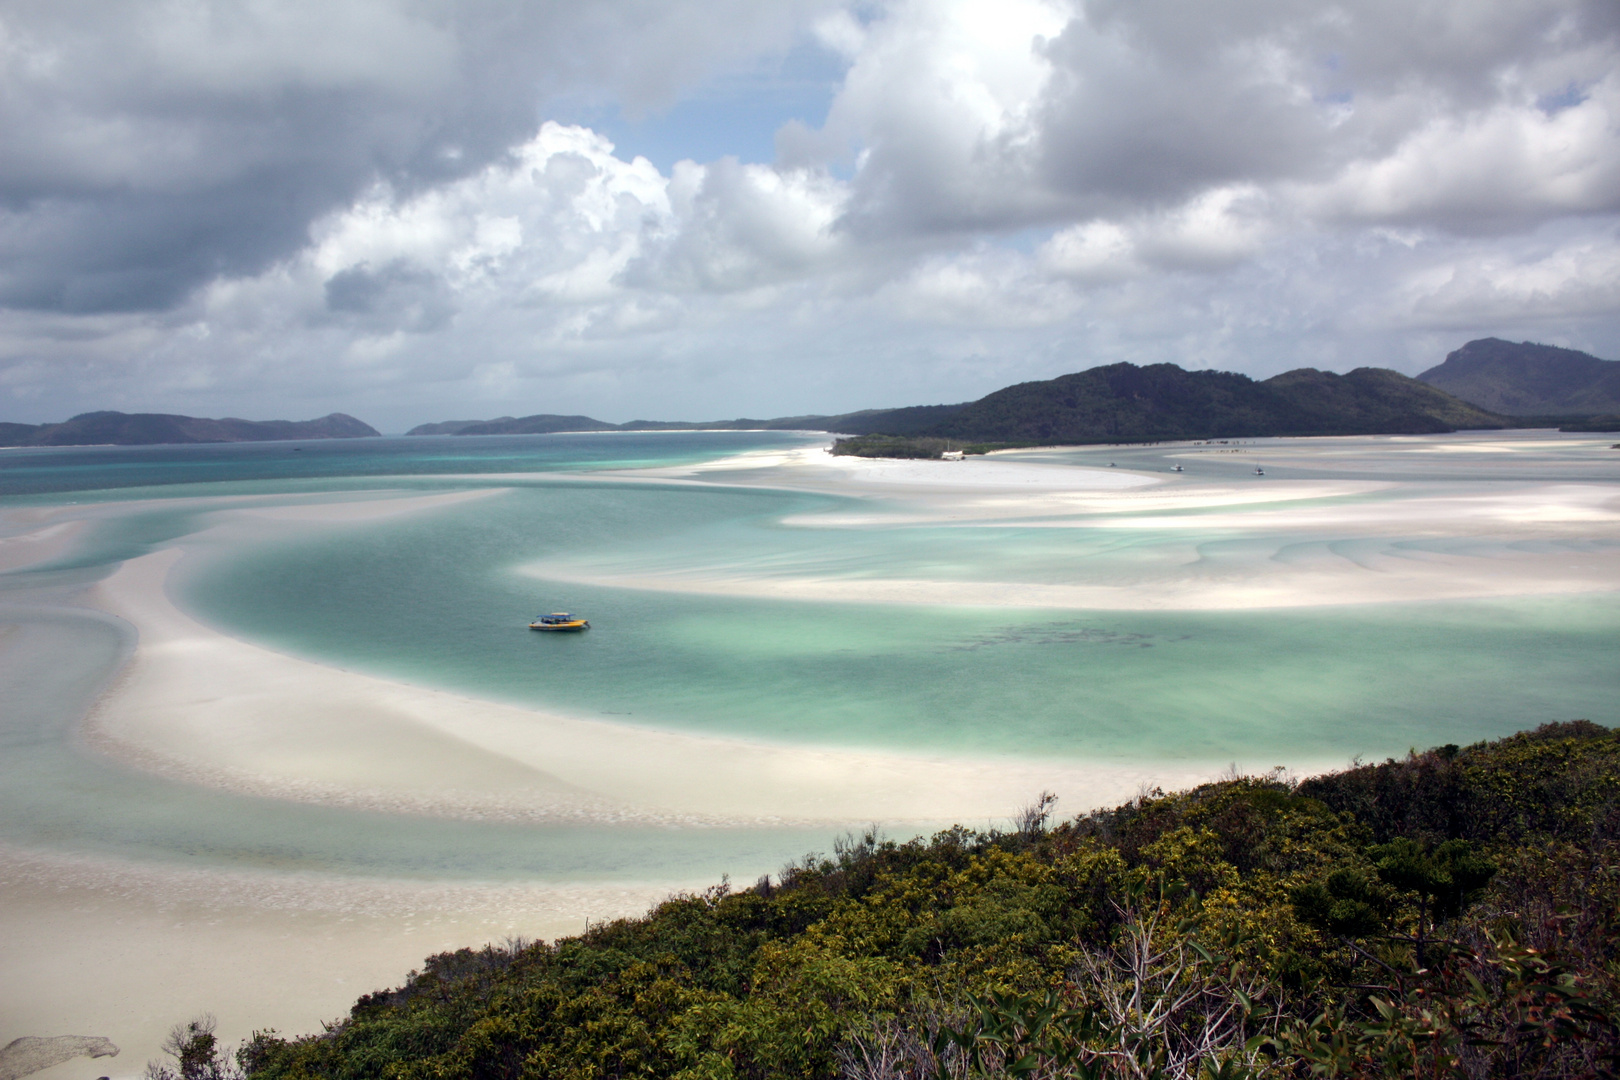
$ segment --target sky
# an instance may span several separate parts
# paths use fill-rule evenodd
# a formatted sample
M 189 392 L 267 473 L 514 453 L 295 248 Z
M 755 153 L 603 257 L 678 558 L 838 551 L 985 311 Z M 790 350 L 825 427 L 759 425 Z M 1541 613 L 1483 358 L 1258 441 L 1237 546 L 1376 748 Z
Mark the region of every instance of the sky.
M 428 421 L 557 412 L 610 420 L 763 417 L 969 400 L 1006 385 L 1122 361 L 1269 374 L 1380 365 L 1415 375 L 1478 336 L 1540 341 L 1620 358 L 1620 5 L 1611 0 L 1069 0 L 782 0 L 0 0 L 0 420 L 43 423 L 95 408 L 298 420 L 344 410 L 390 432 Z

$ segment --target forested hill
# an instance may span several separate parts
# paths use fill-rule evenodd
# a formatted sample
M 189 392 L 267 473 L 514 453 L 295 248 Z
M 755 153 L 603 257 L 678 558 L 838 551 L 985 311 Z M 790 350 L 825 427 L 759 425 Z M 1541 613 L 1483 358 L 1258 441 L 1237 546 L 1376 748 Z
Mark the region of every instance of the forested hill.
M 1439 433 L 1461 429 L 1508 427 L 1513 421 L 1463 402 L 1443 391 L 1387 369 L 1361 368 L 1344 375 L 1302 368 L 1261 382 L 1237 373 L 1207 371 L 1189 372 L 1169 363 L 1143 367 L 1122 363 L 1002 389 L 974 402 L 868 410 L 853 413 L 687 423 L 637 420 L 620 426 L 581 416 L 538 415 L 420 425 L 407 434 L 499 434 L 711 428 L 829 431 L 848 435 L 942 438 L 981 444 L 1074 444 L 1226 437 Z
M 407 431 L 407 436 L 540 434 L 579 432 L 710 430 L 785 430 L 832 431 L 850 434 L 865 434 L 874 422 L 915 425 L 922 418 L 930 422 L 964 406 L 929 406 L 888 410 L 876 409 L 837 415 L 804 415 L 763 419 L 744 418 L 712 421 L 666 421 L 634 420 L 620 425 L 580 415 L 536 414 L 523 417 L 506 416 L 484 421 L 449 421 L 421 424 Z
M 1019 384 L 993 393 L 919 429 L 882 433 L 938 436 L 975 442 L 1071 444 L 1232 437 L 1437 433 L 1469 428 L 1502 428 L 1512 422 L 1394 371 L 1364 367 L 1343 375 L 1302 368 L 1260 382 L 1236 373 L 1209 371 L 1189 372 L 1169 363 L 1140 367 L 1122 362 L 1044 381 Z
M 234 418 L 210 419 L 168 414 L 127 414 L 113 410 L 80 414 L 63 423 L 35 425 L 0 423 L 0 446 L 24 446 L 142 445 L 336 439 L 379 436 L 379 431 L 347 414 L 335 413 L 311 421 L 253 421 Z
M 236 1060 L 253 1080 L 510 1080 L 617 1077 L 897 1080 L 993 1078 L 1528 1077 L 1615 1077 L 1620 1045 L 1620 733 L 1579 720 L 1469 747 L 1448 746 L 1297 783 L 1281 772 L 1228 779 L 1055 823 L 1044 797 L 1006 831 L 951 830 L 901 844 L 867 833 L 738 892 L 724 886 L 668 900 L 644 917 L 593 926 L 581 937 L 438 954 L 397 988 L 367 995 L 321 1034 L 254 1037 Z M 170 1077 L 223 1079 L 234 1071 L 199 1026 Z
M 1504 414 L 1527 416 L 1588 416 L 1620 413 L 1620 361 L 1603 360 L 1581 351 L 1527 342 L 1515 343 L 1495 338 L 1474 340 L 1448 355 L 1442 363 L 1420 374 L 1417 378 L 1473 404 Z

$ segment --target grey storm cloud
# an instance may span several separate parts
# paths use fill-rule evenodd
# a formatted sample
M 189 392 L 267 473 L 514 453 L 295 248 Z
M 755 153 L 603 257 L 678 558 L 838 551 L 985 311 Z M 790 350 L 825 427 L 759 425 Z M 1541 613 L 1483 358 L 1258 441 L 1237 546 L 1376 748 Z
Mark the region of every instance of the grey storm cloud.
M 528 409 L 614 418 L 782 414 L 973 397 L 1004 384 L 1119 360 L 1227 367 L 1262 375 L 1302 365 L 1428 367 L 1467 336 L 1531 336 L 1611 355 L 1620 350 L 1620 5 L 1610 0 L 1050 0 L 546 0 L 0 0 L 0 400 L 38 420 L 101 407 L 238 414 L 354 411 L 385 425 Z M 681 135 L 738 155 L 655 164 L 596 129 L 631 131 L 638 115 L 678 159 Z M 813 56 L 812 94 L 787 56 Z M 775 130 L 775 160 L 757 159 Z
M 544 103 L 562 94 L 643 107 L 659 104 L 723 60 L 778 41 L 798 19 L 794 4 L 624 2 L 515 4 L 486 0 L 439 4 L 329 0 L 320 4 L 164 3 L 154 0 L 14 0 L 0 11 L 0 306 L 82 312 L 163 309 L 214 276 L 252 273 L 306 245 L 310 223 L 382 179 L 403 196 L 478 172 L 536 129 Z M 706 31 L 710 19 L 724 23 L 724 35 Z
M 868 72 L 858 63 L 829 124 L 870 148 L 850 210 L 850 228 L 872 233 L 1000 228 L 1163 209 L 1219 185 L 1332 185 L 1360 163 L 1385 163 L 1428 131 L 1488 124 L 1492 113 L 1528 107 L 1546 113 L 1584 102 L 1594 85 L 1613 85 L 1620 53 L 1620 7 L 1609 0 L 1469 0 L 1370 0 L 1350 6 L 1310 0 L 1216 0 L 1193 8 L 1167 0 L 1087 0 L 1027 44 L 1029 66 L 1048 65 L 1049 76 L 1022 109 L 957 93 L 924 49 L 892 48 Z M 1503 132 L 1493 147 L 1488 136 L 1434 148 L 1479 171 L 1467 184 L 1436 172 L 1434 196 L 1362 201 L 1323 194 L 1311 212 L 1425 224 L 1466 231 L 1519 228 L 1563 211 L 1611 211 L 1620 207 L 1620 180 L 1610 117 L 1602 167 L 1547 183 L 1505 164 L 1534 157 L 1538 148 Z M 955 154 L 936 129 L 955 129 Z
M 331 312 L 362 317 L 377 325 L 421 333 L 439 330 L 454 316 L 456 309 L 453 294 L 442 277 L 424 268 L 413 266 L 405 260 L 395 260 L 376 270 L 365 264 L 353 266 L 334 274 L 324 285 L 326 305 Z

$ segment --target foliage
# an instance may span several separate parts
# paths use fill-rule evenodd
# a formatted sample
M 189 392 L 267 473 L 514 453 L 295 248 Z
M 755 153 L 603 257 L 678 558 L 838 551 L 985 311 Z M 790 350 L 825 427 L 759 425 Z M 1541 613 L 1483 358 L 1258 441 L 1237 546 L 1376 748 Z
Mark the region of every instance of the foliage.
M 1438 389 L 1386 369 L 1361 368 L 1343 375 L 1302 368 L 1259 382 L 1237 373 L 1209 371 L 1189 372 L 1169 363 L 1138 367 L 1125 362 L 999 390 L 924 427 L 892 432 L 1021 445 L 1138 442 L 1205 438 L 1447 432 L 1461 428 L 1501 428 L 1512 422 L 1466 403 Z
M 1011 832 L 953 829 L 900 844 L 869 830 L 739 892 L 723 887 L 671 898 L 644 917 L 594 926 L 581 937 L 439 954 L 398 988 L 366 996 L 322 1034 L 292 1040 L 259 1035 L 236 1059 L 252 1080 L 668 1077 L 686 1080 L 765 1077 L 938 1078 L 1369 1076 L 1614 1076 L 1620 1044 L 1619 734 L 1580 722 L 1547 727 L 1495 743 L 1449 747 L 1296 784 L 1280 774 L 1233 778 L 1052 824 L 1049 795 L 1022 813 Z M 182 1070 L 153 1080 L 225 1080 Z
M 1515 343 L 1495 338 L 1473 340 L 1448 355 L 1443 363 L 1420 374 L 1417 378 L 1481 407 L 1517 417 L 1538 418 L 1586 416 L 1620 411 L 1620 362 L 1602 360 L 1584 352 L 1528 342 Z
M 145 1080 L 242 1080 L 261 1063 L 261 1053 L 278 1042 L 274 1031 L 255 1032 L 247 1044 L 232 1053 L 220 1046 L 216 1035 L 217 1021 L 213 1014 L 205 1013 L 189 1021 L 175 1025 L 161 1045 L 170 1062 L 149 1062 L 145 1071 Z
M 1620 432 L 1620 414 L 1609 413 L 1575 420 L 1560 417 L 1559 430 L 1563 432 L 1596 433 Z
M 836 439 L 831 451 L 834 455 L 884 458 L 939 459 L 945 450 L 960 450 L 968 454 L 982 454 L 997 448 L 1001 444 L 965 444 L 959 440 L 950 440 L 942 438 L 910 437 L 883 435 L 862 435 Z

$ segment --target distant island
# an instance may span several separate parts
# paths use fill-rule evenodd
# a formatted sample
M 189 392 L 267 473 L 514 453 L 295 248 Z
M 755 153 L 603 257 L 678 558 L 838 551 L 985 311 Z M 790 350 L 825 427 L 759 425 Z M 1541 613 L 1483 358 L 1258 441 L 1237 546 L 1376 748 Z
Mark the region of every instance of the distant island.
M 1361 368 L 1344 375 L 1302 368 L 1260 382 L 1241 374 L 1213 371 L 1189 372 L 1169 363 L 1141 367 L 1123 362 L 1049 380 L 1017 384 L 941 415 L 907 409 L 878 421 L 871 435 L 932 437 L 1008 445 L 1137 442 L 1223 437 L 1441 433 L 1466 428 L 1504 428 L 1512 422 L 1389 369 Z
M 621 425 L 582 415 L 549 414 L 425 423 L 408 430 L 407 437 L 701 430 L 804 430 L 839 434 L 834 453 L 891 457 L 936 457 L 947 447 L 974 453 L 1013 446 L 1130 443 L 1213 438 L 1444 433 L 1458 430 L 1548 426 L 1570 431 L 1620 431 L 1620 364 L 1571 349 L 1486 338 L 1469 342 L 1414 379 L 1389 369 L 1364 367 L 1342 375 L 1304 367 L 1260 381 L 1231 371 L 1188 371 L 1168 362 L 1142 367 L 1124 362 L 1003 388 L 975 401 L 843 413 L 699 421 L 634 420 Z M 308 421 L 257 421 L 98 411 L 55 424 L 0 423 L 0 446 L 138 445 L 375 437 L 379 431 L 343 412 Z
M 344 413 L 333 413 L 319 419 L 304 421 L 253 421 L 236 418 L 208 419 L 169 414 L 129 414 L 113 411 L 83 413 L 61 423 L 35 425 L 0 422 L 0 446 L 64 446 L 222 443 L 378 437 L 380 432 L 361 421 Z
M 1049 380 L 1024 383 L 1002 389 L 973 402 L 824 415 L 686 423 L 636 421 L 618 426 L 588 417 L 550 414 L 421 425 L 407 435 L 458 435 L 697 429 L 814 430 L 853 436 L 836 442 L 834 452 L 867 456 L 936 457 L 949 444 L 973 451 L 1020 445 L 1140 442 L 1201 438 L 1373 434 L 1419 434 L 1515 426 L 1512 419 L 1470 404 L 1440 389 L 1387 369 L 1361 368 L 1344 375 L 1302 368 L 1260 382 L 1241 374 L 1212 371 L 1190 372 L 1170 363 L 1142 367 L 1121 362 Z
M 406 432 L 407 436 L 542 434 L 584 432 L 714 430 L 793 430 L 842 431 L 847 429 L 836 425 L 847 420 L 905 410 L 867 410 L 862 412 L 835 416 L 812 415 L 759 419 L 746 418 L 709 421 L 668 421 L 634 420 L 624 424 L 616 424 L 581 415 L 538 414 L 522 417 L 504 416 L 489 420 L 463 420 L 420 424 Z
M 1611 422 L 1620 411 L 1620 361 L 1603 360 L 1581 351 L 1528 342 L 1514 343 L 1495 338 L 1473 340 L 1448 355 L 1444 362 L 1419 374 L 1418 379 L 1465 401 L 1494 412 L 1517 417 L 1580 417 L 1586 420 L 1605 415 Z M 1614 426 L 1593 428 L 1589 426 L 1572 430 L 1616 430 Z

